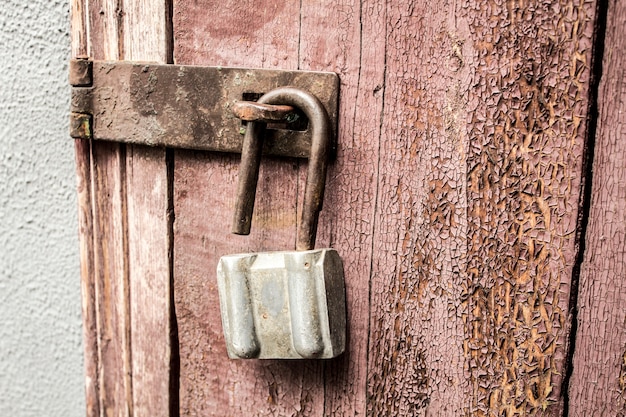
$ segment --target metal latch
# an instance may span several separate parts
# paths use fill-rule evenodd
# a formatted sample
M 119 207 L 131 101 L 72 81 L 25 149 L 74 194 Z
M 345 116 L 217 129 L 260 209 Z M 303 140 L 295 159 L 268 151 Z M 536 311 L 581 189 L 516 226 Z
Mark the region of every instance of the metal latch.
M 71 137 L 168 147 L 240 153 L 246 128 L 246 120 L 275 120 L 268 127 L 262 151 L 266 154 L 307 158 L 311 147 L 311 134 L 306 116 L 290 108 L 277 106 L 255 109 L 250 115 L 251 107 L 237 108 L 236 103 L 242 101 L 255 101 L 266 93 L 279 87 L 290 86 L 303 90 L 317 97 L 324 107 L 329 117 L 332 138 L 336 137 L 339 80 L 335 73 L 321 72 L 168 65 L 114 61 L 71 60 L 70 65 L 70 82 L 72 89 L 70 131 Z M 331 140 L 331 153 L 335 148 L 335 141 Z
M 72 86 L 71 119 L 71 137 L 114 141 L 155 146 L 242 153 L 233 233 L 249 234 L 261 153 L 294 157 L 309 158 L 302 219 L 298 233 L 296 252 L 272 252 L 223 256 L 218 265 L 218 283 L 223 326 L 229 355 L 234 358 L 332 358 L 344 352 L 346 320 L 343 262 L 334 249 L 314 249 L 318 218 L 324 194 L 327 162 L 335 147 L 339 82 L 336 73 L 266 70 L 74 60 L 70 67 L 70 82 Z

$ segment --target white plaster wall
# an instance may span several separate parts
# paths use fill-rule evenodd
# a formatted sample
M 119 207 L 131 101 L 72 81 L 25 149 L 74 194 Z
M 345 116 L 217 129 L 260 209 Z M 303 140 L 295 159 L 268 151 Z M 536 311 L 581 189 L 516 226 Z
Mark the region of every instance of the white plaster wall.
M 15 417 L 29 416 L 60 417 L 84 416 L 84 399 L 76 202 L 73 145 L 68 136 L 69 89 L 67 79 L 67 61 L 69 57 L 69 0 L 1 0 L 0 5 L 0 349 L 0 416 Z

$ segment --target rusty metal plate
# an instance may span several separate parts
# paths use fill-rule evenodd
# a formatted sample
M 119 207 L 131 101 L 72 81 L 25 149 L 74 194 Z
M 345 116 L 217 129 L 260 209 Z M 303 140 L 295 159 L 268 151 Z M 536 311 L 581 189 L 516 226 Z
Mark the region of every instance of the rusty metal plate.
M 88 67 L 82 60 L 75 60 L 70 67 L 71 81 L 80 79 L 80 85 L 73 85 L 71 106 L 73 127 L 70 134 L 75 137 L 168 147 L 241 153 L 245 124 L 233 114 L 232 107 L 237 101 L 255 99 L 279 86 L 291 86 L 310 92 L 322 102 L 330 118 L 334 139 L 336 135 L 339 80 L 336 73 L 171 65 L 144 63 L 92 61 Z M 308 158 L 311 142 L 311 133 L 304 124 L 304 130 L 273 129 L 269 126 L 265 141 L 264 154 Z M 87 69 L 91 71 L 91 79 L 83 73 Z

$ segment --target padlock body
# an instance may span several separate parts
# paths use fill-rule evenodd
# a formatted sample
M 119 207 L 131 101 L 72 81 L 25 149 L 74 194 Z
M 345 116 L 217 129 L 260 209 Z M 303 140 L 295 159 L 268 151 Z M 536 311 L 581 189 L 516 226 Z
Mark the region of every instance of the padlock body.
M 290 359 L 334 358 L 344 351 L 346 326 L 345 291 L 343 265 L 338 253 L 333 249 L 317 249 L 306 251 L 293 251 L 227 255 L 220 259 L 217 272 L 222 321 L 229 358 Z

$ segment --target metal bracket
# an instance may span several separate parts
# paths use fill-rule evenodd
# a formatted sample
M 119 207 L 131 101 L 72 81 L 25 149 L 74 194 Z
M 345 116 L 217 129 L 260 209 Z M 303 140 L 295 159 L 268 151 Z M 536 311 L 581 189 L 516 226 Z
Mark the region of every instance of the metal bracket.
M 267 92 L 281 86 L 292 86 L 306 91 L 317 97 L 327 111 L 331 125 L 332 137 L 336 138 L 339 79 L 335 73 L 321 72 L 168 65 L 114 61 L 71 60 L 70 65 L 70 82 L 72 89 L 70 131 L 71 137 L 168 147 L 240 153 L 246 124 L 233 113 L 234 104 L 243 100 L 255 100 Z M 268 125 L 264 146 L 264 154 L 308 158 L 311 147 L 311 133 L 306 121 L 291 129 L 288 122 L 278 126 Z M 331 149 L 336 147 L 334 138 Z

